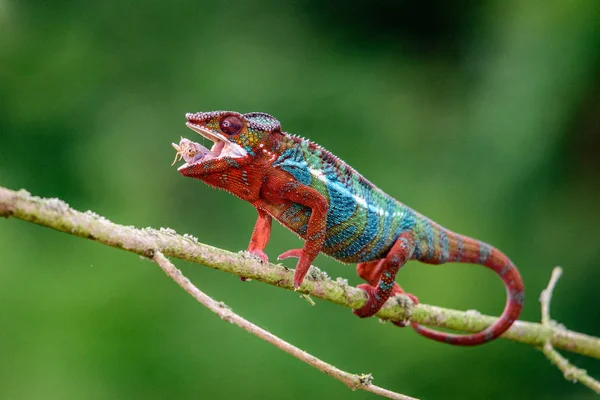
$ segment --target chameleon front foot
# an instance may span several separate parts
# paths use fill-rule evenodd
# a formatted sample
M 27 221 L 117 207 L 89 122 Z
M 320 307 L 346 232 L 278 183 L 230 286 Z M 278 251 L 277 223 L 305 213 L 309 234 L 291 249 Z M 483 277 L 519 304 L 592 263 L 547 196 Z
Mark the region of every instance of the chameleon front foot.
M 266 253 L 264 251 L 256 249 L 252 249 L 254 250 L 247 250 L 247 254 L 256 259 L 262 263 L 268 263 L 268 257 Z M 242 282 L 245 282 L 249 280 L 248 278 L 242 276 L 238 276 Z
M 263 263 L 268 263 L 268 256 L 264 251 L 256 249 L 252 250 L 248 250 L 248 254 L 257 259 Z
M 299 259 L 295 269 L 293 286 L 294 284 L 294 289 L 297 289 L 301 286 L 305 276 L 310 268 L 311 262 L 314 257 L 310 260 L 306 256 L 303 249 L 292 249 L 283 253 L 278 256 L 278 260 L 283 260 L 289 258 L 297 258 Z

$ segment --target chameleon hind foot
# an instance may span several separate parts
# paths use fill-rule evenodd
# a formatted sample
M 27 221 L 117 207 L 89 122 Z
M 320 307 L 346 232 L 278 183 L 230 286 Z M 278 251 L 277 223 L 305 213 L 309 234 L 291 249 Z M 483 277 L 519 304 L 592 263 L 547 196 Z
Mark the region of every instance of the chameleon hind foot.
M 395 283 L 392 295 L 393 296 L 397 294 L 401 294 L 407 296 L 412 302 L 414 307 L 415 306 L 419 304 L 419 300 L 418 299 L 415 295 L 405 292 L 401 287 L 401 286 L 396 283 Z M 390 322 L 396 326 L 401 328 L 410 325 L 410 320 L 408 319 L 404 319 L 406 320 L 399 321 L 395 321 L 391 320 Z
M 248 250 L 248 254 L 249 254 L 254 258 L 265 264 L 269 262 L 268 257 L 268 256 L 264 251 L 256 249 L 252 250 Z
M 369 284 L 361 284 L 356 287 L 365 292 L 368 298 L 367 302 L 360 308 L 352 311 L 353 313 L 361 318 L 369 317 L 375 314 L 383 306 L 387 299 L 383 299 L 378 294 L 378 288 Z M 419 301 L 417 297 L 404 291 L 395 281 L 391 291 L 390 297 L 398 294 L 402 294 L 410 298 L 414 305 L 418 305 Z M 407 325 L 409 321 L 390 321 L 397 326 L 402 327 Z

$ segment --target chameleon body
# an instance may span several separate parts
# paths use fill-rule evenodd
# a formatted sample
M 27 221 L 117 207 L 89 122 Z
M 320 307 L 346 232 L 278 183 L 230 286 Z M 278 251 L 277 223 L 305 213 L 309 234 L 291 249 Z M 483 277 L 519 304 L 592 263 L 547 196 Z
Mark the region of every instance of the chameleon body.
M 182 175 L 199 179 L 210 185 L 227 191 L 250 203 L 257 209 L 258 217 L 248 248 L 249 252 L 266 262 L 268 258 L 264 251 L 269 239 L 273 218 L 305 240 L 303 248 L 286 251 L 278 259 L 298 257 L 293 286 L 299 288 L 315 256 L 322 252 L 344 263 L 356 263 L 358 275 L 368 282 L 357 286 L 368 295 L 368 303 L 353 312 L 362 318 L 374 315 L 392 294 L 405 293 L 395 281 L 398 270 L 411 258 L 429 264 L 456 262 L 480 264 L 494 270 L 504 282 L 507 293 L 505 310 L 495 324 L 476 334 L 456 335 L 432 330 L 411 322 L 417 333 L 435 340 L 458 345 L 477 345 L 496 338 L 509 328 L 518 317 L 522 308 L 524 296 L 522 280 L 516 267 L 502 252 L 483 242 L 449 231 L 383 192 L 346 163 L 315 143 L 282 131 L 279 121 L 264 112 L 243 114 L 227 111 L 186 114 L 187 126 L 215 143 L 211 150 L 186 139 L 174 146 L 186 163 L 178 169 Z M 418 298 L 409 295 L 416 303 Z

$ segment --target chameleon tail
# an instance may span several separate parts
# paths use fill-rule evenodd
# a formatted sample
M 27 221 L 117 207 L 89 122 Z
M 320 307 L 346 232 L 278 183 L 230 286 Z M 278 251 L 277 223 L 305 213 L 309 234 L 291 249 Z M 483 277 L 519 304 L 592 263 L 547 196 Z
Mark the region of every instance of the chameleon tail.
M 420 260 L 429 263 L 436 264 L 446 262 L 455 262 L 479 264 L 489 268 L 496 272 L 502 280 L 506 289 L 507 295 L 506 305 L 502 314 L 494 324 L 480 332 L 473 334 L 459 335 L 436 331 L 422 326 L 416 323 L 410 324 L 419 334 L 434 340 L 456 345 L 472 346 L 481 344 L 497 338 L 508 329 L 517 320 L 523 306 L 524 294 L 522 279 L 517 269 L 507 256 L 497 249 L 487 244 L 474 239 L 451 232 L 439 227 L 438 233 L 440 237 L 445 236 L 444 240 L 447 244 L 447 250 L 444 255 L 436 251 L 429 260 Z

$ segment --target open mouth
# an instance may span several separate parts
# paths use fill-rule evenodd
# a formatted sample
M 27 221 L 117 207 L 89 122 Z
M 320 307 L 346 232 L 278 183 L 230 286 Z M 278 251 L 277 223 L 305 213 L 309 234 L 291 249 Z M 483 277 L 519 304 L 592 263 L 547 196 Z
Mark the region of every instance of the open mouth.
M 200 126 L 188 121 L 186 126 L 213 142 L 213 146 L 209 149 L 198 143 L 189 140 L 182 137 L 179 144 L 171 143 L 177 152 L 172 165 L 179 160 L 184 160 L 185 162 L 178 170 L 213 159 L 217 159 L 226 157 L 233 158 L 239 158 L 247 155 L 247 151 L 237 144 L 232 142 L 223 135 Z

